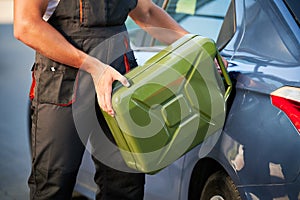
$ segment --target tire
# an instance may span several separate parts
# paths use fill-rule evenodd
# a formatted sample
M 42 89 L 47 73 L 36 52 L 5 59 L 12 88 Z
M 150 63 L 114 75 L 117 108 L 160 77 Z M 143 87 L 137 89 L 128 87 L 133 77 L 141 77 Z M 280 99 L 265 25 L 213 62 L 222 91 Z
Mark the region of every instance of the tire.
M 223 171 L 217 171 L 210 176 L 204 186 L 201 196 L 200 200 L 241 200 L 241 198 L 237 189 L 229 175 L 227 174 Z

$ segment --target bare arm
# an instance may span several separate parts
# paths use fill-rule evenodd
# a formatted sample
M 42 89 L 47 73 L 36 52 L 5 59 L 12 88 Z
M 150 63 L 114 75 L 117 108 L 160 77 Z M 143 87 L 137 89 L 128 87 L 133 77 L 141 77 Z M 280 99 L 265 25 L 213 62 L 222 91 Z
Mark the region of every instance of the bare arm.
M 154 37 L 163 43 L 170 44 L 184 35 L 189 33 L 184 29 L 171 17 L 161 8 L 152 2 L 152 0 L 139 0 L 136 8 L 129 13 L 130 17 L 142 28 Z
M 15 37 L 26 44 L 47 57 L 61 63 L 78 68 L 83 62 L 87 56 L 85 53 L 77 49 L 70 44 L 59 32 L 46 22 L 42 18 L 48 3 L 48 0 L 32 0 L 28 1 L 20 0 L 14 0 L 14 33 Z
M 40 53 L 49 58 L 56 61 L 73 67 L 80 68 L 90 73 L 93 79 L 95 86 L 99 104 L 102 109 L 112 115 L 115 115 L 111 105 L 111 94 L 113 81 L 118 80 L 125 86 L 129 84 L 126 78 L 111 67 L 103 63 L 97 59 L 90 56 L 71 45 L 60 33 L 49 24 L 42 19 L 44 13 L 48 3 L 48 0 L 14 0 L 14 35 L 16 38 Z
M 130 16 L 138 25 L 154 37 L 163 43 L 170 44 L 186 34 L 190 33 L 183 28 L 167 13 L 161 8 L 152 2 L 152 0 L 138 0 L 137 7 L 131 11 Z M 226 68 L 228 65 L 227 61 L 223 58 L 222 58 Z M 219 65 L 216 63 L 217 67 Z

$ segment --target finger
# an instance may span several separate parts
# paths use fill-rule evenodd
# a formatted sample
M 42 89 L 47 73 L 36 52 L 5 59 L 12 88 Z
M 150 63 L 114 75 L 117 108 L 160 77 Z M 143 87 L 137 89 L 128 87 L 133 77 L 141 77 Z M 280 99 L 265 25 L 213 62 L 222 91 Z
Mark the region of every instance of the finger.
M 97 87 L 97 91 L 96 94 L 97 92 L 97 97 L 99 106 L 102 110 L 106 112 L 107 110 L 107 108 L 105 102 L 105 96 L 104 96 L 105 94 L 103 88 L 99 89 L 101 88 Z
M 123 86 L 128 87 L 130 87 L 130 84 L 126 77 L 121 75 L 120 73 L 119 76 L 118 75 L 117 80 L 121 82 Z
M 214 61 L 215 64 L 218 68 L 219 64 L 216 58 L 215 57 Z
M 98 102 L 100 108 L 104 111 L 106 111 L 106 109 L 104 101 L 103 95 L 97 94 Z
M 108 87 L 105 91 L 104 98 L 104 102 L 106 110 L 105 111 L 110 115 L 113 117 L 114 115 L 114 111 L 112 107 L 111 98 L 111 91 L 112 91 L 111 87 Z
M 226 68 L 228 67 L 228 61 L 223 57 L 222 56 L 222 60 Z
M 123 86 L 128 87 L 130 86 L 130 84 L 126 77 L 122 75 L 116 70 L 114 68 L 110 67 L 109 70 L 108 70 L 111 75 L 113 79 L 113 81 L 116 80 L 118 80 Z

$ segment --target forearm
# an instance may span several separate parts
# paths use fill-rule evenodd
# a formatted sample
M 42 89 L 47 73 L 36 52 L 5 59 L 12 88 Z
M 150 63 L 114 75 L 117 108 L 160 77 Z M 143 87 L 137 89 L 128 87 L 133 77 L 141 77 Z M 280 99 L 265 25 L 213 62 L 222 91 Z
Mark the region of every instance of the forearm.
M 161 8 L 157 6 L 154 3 L 150 2 L 146 3 L 142 2 L 145 4 L 138 4 L 137 7 L 130 15 L 136 23 L 154 37 L 160 41 L 167 44 L 170 44 L 189 32 L 184 29 L 171 17 Z M 146 1 L 144 0 L 139 0 L 139 2 L 142 1 Z M 144 6 L 145 7 L 139 7 L 140 5 Z
M 15 23 L 14 31 L 15 37 L 38 52 L 49 58 L 61 63 L 71 66 L 75 67 L 79 67 L 82 63 L 86 56 L 84 53 L 77 49 L 66 40 L 62 35 L 46 22 L 42 20 L 37 20 L 34 22 L 30 21 L 30 23 L 28 22 Z
M 87 54 L 80 50 L 76 48 L 71 44 L 54 28 L 49 24 L 42 19 L 43 13 L 44 13 L 48 3 L 48 0 L 32 0 L 28 1 L 20 0 L 14 0 L 14 36 L 25 44 L 29 46 L 38 52 L 51 59 L 64 64 L 74 67 L 79 68 L 84 62 L 88 56 Z

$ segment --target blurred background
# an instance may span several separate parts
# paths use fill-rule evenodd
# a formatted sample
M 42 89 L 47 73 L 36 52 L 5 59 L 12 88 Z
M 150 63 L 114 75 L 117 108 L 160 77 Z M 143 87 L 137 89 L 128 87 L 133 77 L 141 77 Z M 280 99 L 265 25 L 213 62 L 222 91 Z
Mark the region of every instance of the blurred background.
M 24 200 L 29 199 L 28 196 L 29 191 L 27 185 L 27 180 L 30 170 L 30 153 L 29 148 L 27 119 L 28 101 L 28 92 L 31 80 L 31 74 L 30 70 L 34 60 L 34 52 L 29 48 L 17 40 L 13 36 L 13 0 L 0 0 L 0 91 L 1 95 L 0 104 L 0 109 L 1 113 L 0 118 L 0 189 L 0 200 Z

